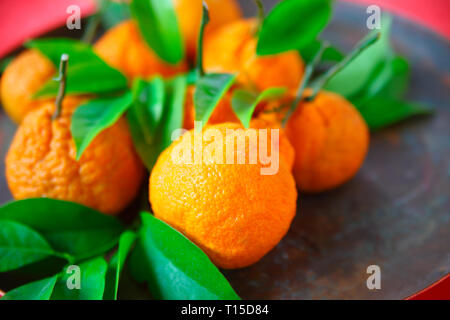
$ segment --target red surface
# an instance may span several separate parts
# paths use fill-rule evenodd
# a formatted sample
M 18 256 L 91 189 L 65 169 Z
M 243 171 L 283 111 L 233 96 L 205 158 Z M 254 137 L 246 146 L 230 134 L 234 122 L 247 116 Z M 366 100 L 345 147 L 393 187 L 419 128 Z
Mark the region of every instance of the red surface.
M 0 58 L 22 45 L 22 43 L 28 39 L 41 35 L 64 24 L 69 14 L 66 13 L 67 7 L 71 5 L 79 5 L 82 16 L 90 15 L 95 9 L 92 0 L 0 0 Z
M 342 1 L 351 2 L 366 5 L 379 5 L 381 8 L 401 16 L 408 18 L 429 28 L 440 34 L 450 40 L 450 0 L 340 0 Z
M 0 58 L 20 46 L 25 40 L 40 35 L 64 24 L 68 16 L 66 12 L 67 7 L 72 4 L 79 5 L 81 9 L 82 17 L 91 14 L 95 9 L 94 0 L 0 0 L 0 19 L 1 23 L 0 34 Z M 430 28 L 439 33 L 450 40 L 450 21 L 449 17 L 450 9 L 450 0 L 340 0 L 343 1 L 352 2 L 367 5 L 376 4 L 385 9 L 396 14 L 406 17 Z
M 94 0 L 0 0 L 0 7 L 0 58 L 17 48 L 26 40 L 45 33 L 64 24 L 68 16 L 66 12 L 67 7 L 74 4 L 80 6 L 82 17 L 91 14 L 95 9 Z M 375 4 L 391 12 L 408 18 L 432 29 L 450 40 L 450 0 L 341 0 L 367 5 Z M 407 298 L 413 300 L 442 299 L 450 299 L 450 274 L 448 276 L 413 296 Z
M 438 299 L 443 300 L 450 300 L 450 273 L 447 276 L 418 293 L 408 298 L 408 300 L 434 300 Z

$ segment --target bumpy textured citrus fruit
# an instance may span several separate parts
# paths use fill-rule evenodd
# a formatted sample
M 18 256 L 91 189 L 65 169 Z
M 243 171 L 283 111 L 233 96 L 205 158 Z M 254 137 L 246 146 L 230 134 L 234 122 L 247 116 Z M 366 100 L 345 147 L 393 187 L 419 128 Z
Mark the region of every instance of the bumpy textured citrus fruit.
M 104 60 L 113 67 L 121 71 L 131 80 L 137 77 L 147 78 L 153 75 L 159 74 L 164 77 L 169 77 L 186 70 L 186 65 L 183 61 L 178 65 L 174 66 L 167 63 L 160 59 L 145 42 L 140 33 L 139 29 L 134 21 L 128 20 L 110 29 L 98 40 L 94 46 L 95 52 Z
M 25 115 L 37 105 L 32 102 L 33 94 L 38 91 L 42 85 L 48 81 L 56 71 L 54 65 L 44 56 L 38 50 L 27 50 L 23 52 L 8 65 L 2 76 L 0 87 L 1 98 L 5 111 L 15 123 L 20 123 Z
M 279 161 L 278 170 L 271 175 L 262 175 L 261 169 L 268 167 L 259 160 L 250 165 L 249 150 L 255 148 L 259 151 L 258 143 L 246 142 L 245 164 L 238 164 L 236 155 L 234 164 L 226 164 L 226 142 L 227 130 L 242 129 L 235 134 L 244 140 L 249 131 L 234 123 L 226 123 L 206 127 L 201 133 L 202 142 L 198 144 L 203 146 L 203 155 L 194 141 L 195 129 L 187 132 L 162 153 L 152 171 L 150 181 L 150 200 L 155 216 L 165 221 L 183 233 L 203 249 L 217 266 L 224 268 L 236 268 L 248 266 L 258 261 L 278 243 L 286 233 L 295 214 L 297 194 L 293 177 L 284 161 Z M 207 148 L 216 151 L 211 158 L 204 155 Z M 211 134 L 217 134 L 224 139 L 212 138 Z M 231 144 L 233 150 L 238 154 L 236 144 Z M 177 156 L 181 154 L 185 156 L 184 161 Z M 224 153 L 220 152 L 219 147 L 223 147 Z M 260 133 L 256 130 L 258 138 Z
M 184 37 L 187 56 L 193 61 L 196 55 L 198 38 L 202 16 L 202 0 L 174 0 L 175 8 L 180 26 L 181 31 Z M 210 21 L 205 30 L 205 34 L 208 34 L 219 27 L 236 20 L 240 19 L 242 15 L 240 8 L 236 0 L 206 0 L 209 9 Z
M 38 197 L 45 197 L 76 202 L 96 209 L 107 214 L 115 214 L 125 208 L 135 197 L 141 184 L 144 173 L 143 165 L 135 151 L 125 120 L 119 120 L 116 124 L 99 134 L 85 151 L 80 160 L 76 160 L 76 149 L 70 131 L 70 121 L 73 111 L 80 103 L 80 98 L 66 97 L 63 104 L 63 112 L 59 118 L 52 120 L 52 116 L 55 108 L 52 102 L 45 103 L 37 109 L 32 111 L 27 115 L 18 129 L 6 157 L 6 175 L 8 184 L 14 198 L 19 199 Z
M 367 125 L 359 113 L 352 104 L 339 95 L 329 92 L 321 91 L 313 101 L 301 103 L 287 123 L 286 133 L 295 151 L 294 175 L 298 187 L 301 191 L 312 192 L 324 191 L 339 186 L 354 176 L 362 165 L 368 150 L 369 142 L 369 133 Z
M 224 26 L 206 36 L 204 48 L 204 66 L 207 71 L 212 72 L 221 72 L 238 73 L 238 82 L 245 86 L 262 91 L 271 87 L 284 87 L 290 90 L 295 90 L 298 86 L 303 76 L 304 66 L 303 62 L 297 51 L 291 51 L 275 55 L 263 56 L 257 56 L 256 51 L 257 38 L 255 38 L 256 20 L 250 19 L 248 20 L 239 20 Z
M 268 129 L 269 138 L 271 135 L 270 129 L 279 129 L 279 147 L 280 155 L 286 162 L 291 171 L 293 167 L 295 153 L 280 123 L 272 119 L 273 118 L 259 116 L 259 117 L 252 119 L 250 123 L 250 128 L 259 129 Z M 214 110 L 208 121 L 207 125 L 219 124 L 229 122 L 240 124 L 240 121 L 232 109 L 231 102 L 231 94 L 227 93 L 221 100 Z M 194 128 L 195 112 L 193 100 L 193 93 L 196 87 L 188 87 L 187 96 L 185 104 L 185 111 L 183 128 L 190 130 Z M 261 104 L 262 107 L 265 104 Z

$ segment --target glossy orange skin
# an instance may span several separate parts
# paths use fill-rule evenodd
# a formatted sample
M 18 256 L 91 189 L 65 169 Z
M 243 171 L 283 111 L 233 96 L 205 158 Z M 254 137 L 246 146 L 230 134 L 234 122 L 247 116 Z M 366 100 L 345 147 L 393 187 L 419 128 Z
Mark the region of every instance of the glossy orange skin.
M 288 168 L 292 171 L 293 169 L 295 158 L 295 151 L 289 140 L 286 135 L 285 132 L 278 123 L 272 122 L 265 119 L 260 118 L 256 118 L 251 120 L 250 124 L 250 128 L 261 129 L 268 129 L 268 136 L 271 140 L 271 133 L 270 129 L 279 129 L 279 145 L 280 159 L 284 160 Z
M 33 103 L 33 94 L 36 92 L 55 74 L 56 70 L 51 61 L 49 60 L 37 50 L 25 50 L 8 65 L 2 76 L 0 86 L 1 101 L 5 111 L 15 123 L 20 123 L 28 112 L 34 108 L 36 104 Z
M 99 134 L 85 151 L 80 160 L 76 161 L 76 150 L 70 131 L 70 121 L 73 111 L 81 102 L 80 98 L 66 97 L 63 104 L 63 114 L 56 120 L 52 120 L 55 105 L 51 102 L 45 103 L 38 108 L 32 111 L 26 116 L 16 133 L 6 157 L 6 177 L 11 192 L 15 199 L 21 199 L 37 197 L 45 197 L 76 202 L 96 209 L 106 214 L 116 214 L 125 208 L 135 197 L 140 187 L 144 174 L 144 169 L 141 161 L 135 151 L 130 134 L 125 120 L 121 119 L 116 124 Z
M 202 15 L 202 0 L 174 0 L 175 8 L 183 37 L 185 42 L 186 52 L 187 56 L 191 61 L 195 61 L 196 54 L 197 50 L 199 30 L 200 30 Z M 236 0 L 206 0 L 209 9 L 210 21 L 205 29 L 205 34 L 208 34 L 220 27 L 234 21 L 241 19 L 242 13 L 238 3 Z
M 246 164 L 232 164 L 220 163 L 215 159 L 198 164 L 175 163 L 172 158 L 172 151 L 181 148 L 185 148 L 194 155 L 194 129 L 186 133 L 182 138 L 175 142 L 161 154 L 151 174 L 150 183 L 150 200 L 154 214 L 180 231 L 202 248 L 217 266 L 228 269 L 246 267 L 258 261 L 278 243 L 287 232 L 296 211 L 297 194 L 293 177 L 284 161 L 279 161 L 279 171 L 273 175 L 261 175 L 261 164 L 248 164 L 248 151 Z M 239 124 L 225 123 L 207 127 L 218 130 L 222 135 L 226 135 L 226 129 L 243 128 Z M 204 137 L 203 148 L 209 143 Z M 246 134 L 244 130 L 240 134 Z
M 123 72 L 130 81 L 138 77 L 147 78 L 157 74 L 167 77 L 171 77 L 188 69 L 186 61 L 174 66 L 163 61 L 147 46 L 134 22 L 126 21 L 106 32 L 94 46 L 95 52 L 109 64 Z M 33 94 L 55 74 L 56 69 L 50 61 L 36 50 L 26 50 L 15 59 L 7 68 L 3 74 L 0 86 L 0 92 L 2 103 L 6 112 L 16 123 L 20 123 L 24 117 L 37 104 L 31 103 Z M 175 7 L 184 39 L 188 57 L 193 61 L 195 57 L 202 11 L 201 0 L 175 0 Z M 208 34 L 219 27 L 241 18 L 241 10 L 235 0 L 207 0 L 211 20 L 204 32 Z
M 146 44 L 142 38 L 134 22 L 126 21 L 107 31 L 94 46 L 95 52 L 109 64 L 123 72 L 128 78 L 130 82 L 137 77 L 147 78 L 153 75 L 159 74 L 165 77 L 171 77 L 188 69 L 186 61 L 174 66 L 161 60 Z M 6 112 L 16 123 L 20 123 L 24 117 L 36 104 L 30 103 L 35 92 L 56 73 L 56 69 L 48 59 L 36 50 L 24 50 L 7 68 L 3 74 L 0 86 L 0 92 L 2 103 Z M 202 16 L 201 0 L 175 0 L 175 7 L 184 39 L 188 57 L 193 61 L 195 58 L 198 34 Z M 241 10 L 235 0 L 207 0 L 211 20 L 205 31 L 207 35 L 219 27 L 241 18 Z
M 187 70 L 187 64 L 183 62 L 176 66 L 169 65 L 160 59 L 155 54 L 144 42 L 135 23 L 131 21 L 126 21 L 107 31 L 95 45 L 94 49 L 98 55 L 113 67 L 118 69 L 125 74 L 130 81 L 137 77 L 147 78 L 157 74 L 167 77 L 173 76 Z M 16 123 L 20 123 L 26 114 L 37 105 L 33 100 L 33 95 L 49 80 L 55 75 L 56 69 L 49 59 L 36 50 L 25 50 L 8 66 L 3 75 L 0 87 L 1 98 L 6 112 Z
M 251 120 L 249 128 L 262 129 L 279 129 L 280 150 L 280 154 L 286 162 L 289 168 L 292 170 L 294 161 L 295 153 L 284 131 L 278 122 L 268 118 L 259 117 Z M 231 102 L 231 94 L 227 93 L 221 100 L 214 110 L 209 120 L 207 125 L 211 125 L 229 122 L 240 124 L 240 121 L 232 109 Z M 185 112 L 183 128 L 189 130 L 194 129 L 195 111 L 193 100 L 193 94 L 196 88 L 192 86 L 188 88 L 187 97 L 185 103 Z M 270 130 L 269 131 L 269 137 L 270 135 Z
M 298 106 L 296 110 L 287 123 L 286 133 L 295 151 L 294 176 L 299 190 L 306 192 L 322 192 L 339 186 L 353 177 L 362 165 L 369 147 L 369 130 L 364 120 L 352 104 L 339 95 L 329 92 L 323 91 L 311 102 L 305 102 Z
M 175 66 L 169 64 L 160 59 L 146 43 L 142 37 L 138 28 L 134 21 L 129 20 L 123 22 L 107 31 L 94 45 L 95 52 L 110 65 L 124 73 L 130 81 L 138 77 L 145 78 L 158 74 L 164 77 L 169 77 L 188 70 L 185 61 Z
M 284 87 L 291 91 L 295 91 L 299 84 L 302 78 L 304 70 L 304 64 L 299 54 L 295 51 L 291 51 L 275 55 L 263 56 L 256 56 L 256 50 L 257 40 L 255 37 L 255 31 L 257 27 L 256 20 L 252 19 L 246 20 L 239 20 L 225 26 L 210 34 L 205 38 L 204 51 L 204 68 L 209 72 L 219 72 L 238 73 L 238 82 L 242 85 L 260 91 L 273 87 Z

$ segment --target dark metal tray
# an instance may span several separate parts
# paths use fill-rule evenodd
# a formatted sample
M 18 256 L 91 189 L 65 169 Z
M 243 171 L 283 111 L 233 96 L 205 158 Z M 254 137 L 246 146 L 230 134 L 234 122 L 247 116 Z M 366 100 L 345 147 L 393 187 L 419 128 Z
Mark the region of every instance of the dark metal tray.
M 434 117 L 422 117 L 373 134 L 369 155 L 361 171 L 352 181 L 334 191 L 314 196 L 300 195 L 297 215 L 288 234 L 276 248 L 255 265 L 241 270 L 225 271 L 225 275 L 243 299 L 381 299 L 400 299 L 415 293 L 448 274 L 450 270 L 450 82 L 450 47 L 449 42 L 426 29 L 396 16 L 393 27 L 393 42 L 399 53 L 407 57 L 412 65 L 412 83 L 408 94 L 411 99 L 428 103 L 436 109 Z M 365 8 L 339 3 L 336 7 L 333 21 L 324 36 L 342 49 L 348 49 L 366 32 L 365 23 L 366 17 Z M 16 127 L 0 111 L 0 159 L 4 158 Z M 367 277 L 366 268 L 373 264 L 381 266 L 381 290 L 368 290 L 366 286 Z M 0 160 L 0 204 L 11 199 L 4 176 L 4 162 Z M 252 4 L 245 0 L 245 11 L 253 12 Z

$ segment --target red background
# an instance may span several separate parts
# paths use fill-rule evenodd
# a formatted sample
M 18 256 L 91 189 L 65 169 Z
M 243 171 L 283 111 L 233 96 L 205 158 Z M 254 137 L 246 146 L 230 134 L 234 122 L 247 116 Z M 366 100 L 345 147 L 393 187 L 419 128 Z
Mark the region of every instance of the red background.
M 17 48 L 26 40 L 47 32 L 64 24 L 68 16 L 66 12 L 67 7 L 74 4 L 80 6 L 82 15 L 89 15 L 95 11 L 94 0 L 1 0 L 0 5 L 0 19 L 1 23 L 0 34 L 0 58 Z M 408 18 L 433 30 L 447 39 L 450 39 L 450 0 L 340 0 L 342 1 L 358 3 L 364 5 L 378 5 L 384 9 L 401 16 Z M 413 296 L 409 299 L 450 299 L 450 274 L 444 279 Z
M 70 5 L 74 4 L 79 5 L 83 16 L 91 14 L 95 9 L 94 0 L 2 0 L 0 3 L 0 19 L 1 23 L 0 34 L 0 58 L 21 45 L 25 40 L 49 31 L 63 24 L 67 18 L 66 8 Z M 449 17 L 450 9 L 450 0 L 340 0 L 342 1 L 359 3 L 365 5 L 376 4 L 387 10 L 415 21 L 433 30 L 450 40 L 450 21 Z
M 356 3 L 367 6 L 375 4 L 386 10 L 401 16 L 408 18 L 433 30 L 448 39 L 450 39 L 450 0 L 344 0 L 342 1 Z

